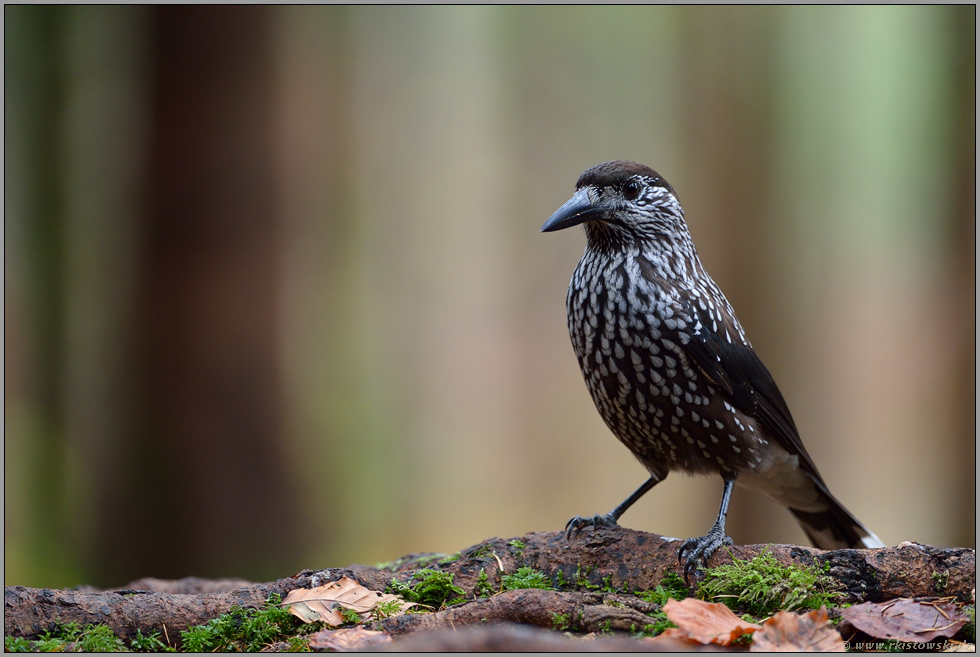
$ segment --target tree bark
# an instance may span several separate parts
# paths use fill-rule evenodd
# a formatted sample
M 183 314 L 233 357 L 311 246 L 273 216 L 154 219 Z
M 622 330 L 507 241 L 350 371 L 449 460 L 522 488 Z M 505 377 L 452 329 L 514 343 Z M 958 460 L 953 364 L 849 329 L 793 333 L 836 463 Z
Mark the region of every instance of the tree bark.
M 420 632 L 502 622 L 554 628 L 556 613 L 567 617 L 578 631 L 642 627 L 652 606 L 625 591 L 653 589 L 668 572 L 681 573 L 677 553 L 680 542 L 656 535 L 617 527 L 586 531 L 568 540 L 562 532 L 531 533 L 517 539 L 494 538 L 450 556 L 411 554 L 385 569 L 355 565 L 347 569 L 307 570 L 270 583 L 252 584 L 239 580 L 214 581 L 191 578 L 175 581 L 144 579 L 115 591 L 64 591 L 5 586 L 4 635 L 33 638 L 56 625 L 73 621 L 80 624 L 107 623 L 122 639 L 157 630 L 174 645 L 180 644 L 180 632 L 227 612 L 234 606 L 260 607 L 273 592 L 284 596 L 293 589 L 314 587 L 348 576 L 371 590 L 385 590 L 395 578 L 406 583 L 418 569 L 430 568 L 454 574 L 454 584 L 464 590 L 466 601 L 430 614 L 403 615 L 379 621 L 378 626 L 397 639 Z M 970 601 L 976 578 L 975 550 L 964 548 L 940 548 L 905 542 L 889 549 L 823 551 L 808 547 L 788 545 L 757 545 L 724 547 L 709 560 L 709 567 L 751 558 L 765 551 L 781 563 L 814 565 L 830 574 L 848 602 L 880 602 L 901 597 L 950 597 Z M 559 590 L 519 590 L 502 592 L 502 575 L 512 574 L 523 565 L 545 573 Z M 482 570 L 496 595 L 478 599 L 473 593 Z

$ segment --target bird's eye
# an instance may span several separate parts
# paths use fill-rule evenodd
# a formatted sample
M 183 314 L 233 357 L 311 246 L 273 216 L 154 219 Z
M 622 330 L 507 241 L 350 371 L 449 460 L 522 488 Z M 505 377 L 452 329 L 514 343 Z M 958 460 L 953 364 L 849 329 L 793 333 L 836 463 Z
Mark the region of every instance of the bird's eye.
M 635 200 L 639 196 L 641 188 L 640 183 L 634 180 L 630 180 L 623 186 L 623 195 L 626 200 Z

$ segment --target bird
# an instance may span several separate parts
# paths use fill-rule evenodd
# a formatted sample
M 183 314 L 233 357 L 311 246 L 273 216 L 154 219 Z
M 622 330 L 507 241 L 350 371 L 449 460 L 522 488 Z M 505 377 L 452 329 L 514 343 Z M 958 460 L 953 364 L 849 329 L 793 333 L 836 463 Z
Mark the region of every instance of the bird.
M 648 472 L 649 478 L 626 500 L 607 514 L 572 518 L 565 527 L 568 539 L 586 526 L 613 527 L 627 509 L 674 470 L 695 475 L 721 475 L 724 485 L 718 517 L 706 535 L 685 540 L 677 551 L 686 579 L 698 575 L 709 557 L 723 545 L 733 544 L 724 527 L 734 485 L 757 491 L 789 509 L 813 544 L 820 549 L 885 547 L 831 493 L 804 446 L 787 404 L 767 368 L 756 354 L 730 304 L 700 261 L 675 189 L 649 166 L 617 159 L 590 167 L 578 178 L 575 194 L 546 220 L 540 232 L 553 232 L 584 224 L 586 249 L 571 278 L 566 299 L 568 330 L 587 388 L 606 425 Z

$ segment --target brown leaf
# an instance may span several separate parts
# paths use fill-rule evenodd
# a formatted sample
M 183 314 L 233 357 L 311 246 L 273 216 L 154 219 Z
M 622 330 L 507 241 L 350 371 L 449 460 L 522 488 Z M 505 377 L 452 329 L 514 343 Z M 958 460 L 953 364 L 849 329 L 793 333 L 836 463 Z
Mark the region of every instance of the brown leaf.
M 830 624 L 826 608 L 822 606 L 819 611 L 813 611 L 803 614 L 782 611 L 778 612 L 764 623 L 761 630 L 754 634 L 750 651 L 757 652 L 845 652 L 844 643 L 838 631 Z
M 322 620 L 330 625 L 337 626 L 343 624 L 343 619 L 337 607 L 344 607 L 361 614 L 369 612 L 382 602 L 396 601 L 400 603 L 399 614 L 416 604 L 407 602 L 397 596 L 369 590 L 350 578 L 344 577 L 340 580 L 312 589 L 296 589 L 290 592 L 281 604 L 290 606 L 288 610 L 304 622 L 309 623 Z
M 703 644 L 712 643 L 727 646 L 744 634 L 757 631 L 762 626 L 744 621 L 736 616 L 728 607 L 719 603 L 709 603 L 693 598 L 687 598 L 680 601 L 669 599 L 663 609 L 667 617 L 694 641 Z M 679 638 L 676 634 L 671 638 Z
M 363 650 L 379 644 L 390 643 L 393 639 L 385 632 L 367 630 L 361 627 L 355 627 L 336 630 L 322 630 L 311 635 L 309 644 L 310 648 L 317 650 L 329 650 L 337 652 L 350 652 Z
M 669 649 L 669 646 L 674 646 L 678 643 L 689 645 L 703 645 L 690 637 L 687 632 L 677 628 L 668 628 L 658 635 L 654 637 L 646 637 L 640 640 L 644 643 L 660 644 Z
M 914 642 L 929 642 L 939 637 L 953 637 L 968 621 L 968 617 L 955 604 L 938 602 L 919 602 L 908 598 L 884 603 L 864 603 L 842 610 L 843 619 L 858 629 L 875 638 Z

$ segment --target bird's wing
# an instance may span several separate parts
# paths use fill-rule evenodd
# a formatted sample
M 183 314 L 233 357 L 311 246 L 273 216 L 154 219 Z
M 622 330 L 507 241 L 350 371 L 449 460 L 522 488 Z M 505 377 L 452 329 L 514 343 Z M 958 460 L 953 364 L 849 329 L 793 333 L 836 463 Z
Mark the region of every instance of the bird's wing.
M 685 346 L 687 353 L 708 377 L 716 382 L 737 409 L 759 421 L 766 432 L 791 454 L 799 454 L 802 466 L 817 480 L 823 482 L 814 463 L 804 447 L 787 405 L 770 373 L 753 349 L 736 338 L 739 334 L 732 319 L 723 311 L 721 325 L 712 322 L 710 311 L 703 311 L 694 299 L 682 297 L 680 301 L 689 315 L 700 320 L 693 328 L 693 334 Z
M 735 408 L 760 422 L 763 429 L 791 454 L 799 455 L 802 466 L 821 487 L 826 488 L 814 463 L 803 444 L 789 410 L 771 374 L 751 347 L 737 338 L 740 334 L 735 321 L 725 310 L 721 312 L 722 322 L 712 321 L 711 310 L 702 309 L 693 293 L 670 285 L 655 273 L 649 263 L 641 258 L 640 267 L 642 277 L 676 299 L 675 314 L 691 319 L 690 325 L 678 331 L 679 342 L 705 375 L 721 388 Z

